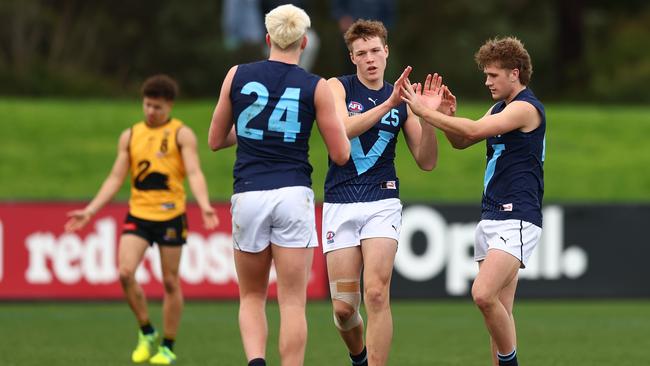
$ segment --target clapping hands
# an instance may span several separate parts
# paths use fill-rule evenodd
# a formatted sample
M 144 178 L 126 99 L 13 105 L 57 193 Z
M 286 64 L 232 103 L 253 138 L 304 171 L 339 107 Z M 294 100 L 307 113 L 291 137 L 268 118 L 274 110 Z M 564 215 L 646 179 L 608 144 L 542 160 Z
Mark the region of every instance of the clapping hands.
M 456 111 L 456 99 L 447 86 L 442 83 L 442 77 L 435 72 L 434 75 L 428 74 L 424 82 L 424 86 L 420 83 L 411 84 L 408 78 L 401 84 L 400 96 L 403 101 L 408 104 L 411 109 L 415 114 L 420 116 L 428 110 L 436 110 L 447 115 L 454 116 Z

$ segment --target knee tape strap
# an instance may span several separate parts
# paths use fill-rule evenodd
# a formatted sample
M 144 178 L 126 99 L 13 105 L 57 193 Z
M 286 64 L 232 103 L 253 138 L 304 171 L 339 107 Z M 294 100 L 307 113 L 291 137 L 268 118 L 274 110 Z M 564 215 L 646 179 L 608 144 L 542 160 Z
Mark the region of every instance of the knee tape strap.
M 354 310 L 354 312 L 347 321 L 341 323 L 335 313 L 333 314 L 334 322 L 337 328 L 341 330 L 346 331 L 356 327 L 357 326 L 362 323 L 362 319 L 359 310 L 361 300 L 360 283 L 358 280 L 338 280 L 330 283 L 330 291 L 332 299 L 341 301 L 351 305 Z

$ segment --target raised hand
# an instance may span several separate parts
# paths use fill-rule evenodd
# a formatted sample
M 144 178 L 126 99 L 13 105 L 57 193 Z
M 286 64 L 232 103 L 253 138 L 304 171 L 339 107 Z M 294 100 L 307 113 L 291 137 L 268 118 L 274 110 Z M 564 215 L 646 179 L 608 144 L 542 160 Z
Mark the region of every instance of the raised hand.
M 440 112 L 450 116 L 455 116 L 457 105 L 456 97 L 453 95 L 447 86 L 443 86 L 443 96 L 442 101 L 438 109 Z
M 417 115 L 422 115 L 427 109 L 436 110 L 440 107 L 443 97 L 443 92 L 442 77 L 437 74 L 432 75 L 428 74 L 423 88 L 420 83 L 411 85 L 407 78 L 401 89 L 401 97 L 403 101 L 407 103 L 413 112 Z
M 426 106 L 431 109 L 436 110 L 438 109 L 442 102 L 442 93 L 444 89 L 442 83 L 442 76 L 439 76 L 437 73 L 432 74 L 434 75 L 428 74 L 425 80 L 424 87 L 422 91 L 423 100 Z
M 391 95 L 388 99 L 388 102 L 392 108 L 393 107 L 396 106 L 402 102 L 401 93 L 401 89 L 407 80 L 412 70 L 412 66 L 407 66 L 404 70 L 400 76 L 395 82 L 393 91 Z

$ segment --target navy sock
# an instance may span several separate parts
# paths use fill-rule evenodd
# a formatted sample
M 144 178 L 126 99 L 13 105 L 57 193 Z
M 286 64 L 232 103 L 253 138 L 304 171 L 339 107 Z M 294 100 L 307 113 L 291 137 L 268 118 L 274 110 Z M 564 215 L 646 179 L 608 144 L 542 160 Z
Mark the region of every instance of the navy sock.
M 174 339 L 167 338 L 163 338 L 162 345 L 163 347 L 167 347 L 169 350 L 173 351 L 173 347 L 175 342 Z
M 350 357 L 352 361 L 352 365 L 355 366 L 366 366 L 368 365 L 367 354 L 367 350 L 365 345 L 363 349 L 358 355 L 354 355 L 350 354 Z
M 266 363 L 264 359 L 262 358 L 255 358 L 248 362 L 248 366 L 266 366 Z
M 518 366 L 517 356 L 516 351 L 516 349 L 510 353 L 506 355 L 501 355 L 501 354 L 497 352 L 497 356 L 499 364 L 499 366 Z
M 154 333 L 155 331 L 155 330 L 151 324 L 149 323 L 146 324 L 140 327 L 141 331 L 144 335 L 149 335 Z

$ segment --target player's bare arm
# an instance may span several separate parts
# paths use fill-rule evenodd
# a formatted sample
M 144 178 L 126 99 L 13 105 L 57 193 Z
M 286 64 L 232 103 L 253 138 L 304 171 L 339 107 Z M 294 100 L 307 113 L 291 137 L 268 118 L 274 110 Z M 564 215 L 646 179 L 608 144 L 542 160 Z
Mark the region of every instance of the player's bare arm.
M 510 103 L 501 113 L 494 115 L 487 115 L 477 121 L 465 118 L 448 116 L 436 110 L 442 102 L 444 88 L 436 88 L 437 82 L 433 82 L 427 87 L 427 84 L 420 94 L 417 86 L 415 90 L 409 83 L 404 83 L 402 98 L 411 108 L 417 114 L 425 121 L 445 131 L 473 142 L 478 142 L 488 137 L 503 134 L 515 130 L 526 132 L 531 131 L 538 126 L 541 120 L 535 108 L 529 103 L 517 101 Z
M 327 148 L 330 158 L 338 165 L 344 165 L 348 161 L 350 154 L 350 144 L 345 132 L 345 128 L 337 113 L 332 93 L 325 80 L 321 79 L 316 87 L 315 94 L 314 103 L 316 107 L 316 122 Z
M 437 165 L 438 147 L 436 134 L 434 126 L 423 121 L 412 111 L 410 107 L 407 107 L 408 113 L 408 118 L 404 126 L 404 132 L 407 144 L 419 167 L 424 170 L 432 170 Z M 429 74 L 425 81 L 426 88 L 431 89 L 430 85 L 432 81 L 437 80 L 437 73 L 435 79 Z M 445 103 L 445 99 L 438 108 L 439 110 L 444 107 L 450 110 L 452 107 L 449 102 Z M 417 90 L 423 86 L 416 84 L 411 84 L 411 87 Z M 410 83 L 410 79 L 406 78 L 400 87 L 400 93 L 403 84 Z M 452 113 L 448 111 L 443 111 L 446 113 Z
M 110 173 L 103 183 L 99 191 L 93 199 L 84 209 L 71 211 L 67 215 L 69 218 L 64 227 L 67 232 L 71 232 L 83 228 L 98 211 L 115 196 L 121 187 L 128 172 L 130 160 L 128 148 L 131 133 L 131 129 L 128 129 L 122 132 L 118 141 L 118 149 L 116 159 Z
M 462 136 L 446 131 L 443 131 L 446 137 L 452 146 L 456 149 L 464 149 L 473 145 L 480 141 L 478 140 L 471 140 Z M 490 108 L 484 115 L 483 117 L 490 115 L 492 108 Z
M 218 225 L 218 219 L 213 207 L 210 205 L 206 181 L 203 173 L 200 167 L 199 157 L 197 151 L 197 140 L 195 135 L 191 129 L 187 127 L 182 127 L 178 132 L 177 139 L 190 188 L 201 210 L 204 227 L 209 230 L 212 229 Z
M 419 94 L 423 95 L 422 101 L 427 108 L 436 109 L 442 113 L 449 116 L 454 116 L 457 108 L 457 102 L 456 98 L 446 85 L 442 85 L 442 77 L 435 73 L 433 75 L 428 74 L 426 78 L 423 87 L 420 83 L 412 84 L 412 88 Z M 475 143 L 475 142 L 458 135 L 442 130 L 454 148 L 463 149 Z M 421 118 L 420 119 L 421 123 L 429 124 Z
M 209 129 L 208 142 L 210 149 L 214 151 L 231 146 L 236 144 L 236 136 L 233 125 L 232 112 L 232 105 L 230 99 L 230 92 L 233 78 L 238 66 L 233 66 L 228 72 L 224 79 L 217 104 L 215 108 Z
M 405 138 L 407 145 L 417 164 L 420 169 L 428 171 L 432 170 L 436 167 L 438 158 L 438 146 L 436 134 L 436 129 L 430 124 L 423 122 L 407 107 L 408 117 L 403 128 Z
M 403 72 L 394 84 L 393 92 L 389 98 L 379 105 L 368 110 L 361 114 L 353 116 L 349 116 L 346 104 L 346 95 L 344 87 L 337 78 L 332 78 L 327 81 L 334 96 L 336 111 L 343 122 L 348 138 L 354 138 L 369 130 L 372 126 L 394 107 L 401 103 L 400 93 L 400 89 L 411 72 L 412 69 L 409 65 Z

